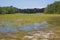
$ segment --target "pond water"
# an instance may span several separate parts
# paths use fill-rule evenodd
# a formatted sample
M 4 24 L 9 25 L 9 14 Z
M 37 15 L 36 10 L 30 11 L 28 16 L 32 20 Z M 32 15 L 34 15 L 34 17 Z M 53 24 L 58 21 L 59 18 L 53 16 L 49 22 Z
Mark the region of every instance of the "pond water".
M 8 22 L 4 21 L 6 22 L 0 22 L 0 32 L 17 32 L 21 30 L 26 30 L 26 31 L 34 29 L 37 30 L 43 29 L 47 29 L 49 25 L 48 25 L 47 21 L 38 22 L 26 24 L 27 25 L 18 26 L 22 24 L 18 24 L 17 28 L 14 28 L 13 26 L 14 22 Z

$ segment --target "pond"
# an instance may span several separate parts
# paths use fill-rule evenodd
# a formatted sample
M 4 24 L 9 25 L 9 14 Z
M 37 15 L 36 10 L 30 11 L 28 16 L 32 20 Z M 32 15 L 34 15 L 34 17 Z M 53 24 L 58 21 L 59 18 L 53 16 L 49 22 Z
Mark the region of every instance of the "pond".
M 16 22 L 8 22 L 4 21 L 6 22 L 3 21 L 1 22 L 0 23 L 0 32 L 17 32 L 21 30 L 27 30 L 25 31 L 32 30 L 40 30 L 47 29 L 49 25 L 47 22 L 48 21 L 36 22 L 23 25 L 19 24 L 18 24 L 16 28 L 12 26 L 14 25 L 13 24 Z M 21 26 L 20 27 L 20 25 L 21 25 Z

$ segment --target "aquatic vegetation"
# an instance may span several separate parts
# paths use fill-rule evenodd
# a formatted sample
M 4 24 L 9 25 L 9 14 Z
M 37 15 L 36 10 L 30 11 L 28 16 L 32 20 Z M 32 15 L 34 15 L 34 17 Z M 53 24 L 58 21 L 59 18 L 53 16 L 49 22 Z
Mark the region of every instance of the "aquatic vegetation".
M 37 30 L 42 31 L 48 33 L 49 31 L 53 31 L 55 33 L 54 36 L 56 37 L 60 37 L 60 24 L 59 26 L 60 22 L 58 21 L 60 21 L 59 17 L 60 19 L 60 15 L 56 14 L 41 14 L 37 13 L 39 14 L 13 14 L 15 15 L 12 14 L 0 15 L 0 36 L 1 40 L 4 39 L 5 40 L 9 40 L 7 39 L 12 40 L 22 40 L 22 38 L 26 35 L 27 35 L 28 32 L 34 33 L 38 33 L 35 31 L 39 31 Z M 40 40 L 40 37 L 38 37 L 38 40 Z M 48 40 L 53 40 L 51 38 Z M 28 40 L 32 40 L 30 39 L 25 39 Z M 57 40 L 57 39 L 53 39 L 56 40 Z M 58 39 L 58 40 L 59 40 L 60 39 Z

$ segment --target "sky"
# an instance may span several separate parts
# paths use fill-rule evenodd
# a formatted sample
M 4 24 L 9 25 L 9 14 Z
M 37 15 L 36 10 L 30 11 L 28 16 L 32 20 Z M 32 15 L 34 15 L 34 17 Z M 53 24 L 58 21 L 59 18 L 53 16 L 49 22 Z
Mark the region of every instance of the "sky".
M 59 1 L 57 0 L 0 0 L 0 6 L 11 6 L 11 5 L 15 7 L 24 9 L 25 8 L 43 8 L 47 6 L 47 5 L 52 3 L 56 1 Z

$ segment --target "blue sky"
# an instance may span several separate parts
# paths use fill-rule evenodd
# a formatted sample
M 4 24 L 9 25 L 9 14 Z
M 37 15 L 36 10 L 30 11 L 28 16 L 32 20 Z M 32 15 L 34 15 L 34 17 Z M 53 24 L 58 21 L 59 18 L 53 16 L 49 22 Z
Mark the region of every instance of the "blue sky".
M 45 7 L 49 4 L 53 3 L 54 2 L 58 0 L 0 0 L 0 6 L 11 6 L 11 5 L 18 8 L 41 8 Z

